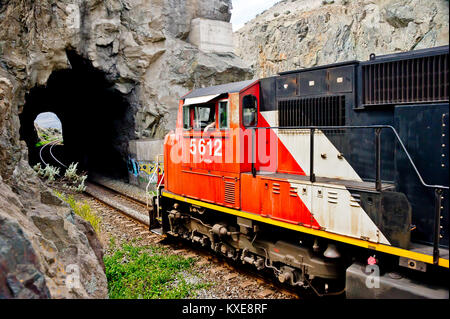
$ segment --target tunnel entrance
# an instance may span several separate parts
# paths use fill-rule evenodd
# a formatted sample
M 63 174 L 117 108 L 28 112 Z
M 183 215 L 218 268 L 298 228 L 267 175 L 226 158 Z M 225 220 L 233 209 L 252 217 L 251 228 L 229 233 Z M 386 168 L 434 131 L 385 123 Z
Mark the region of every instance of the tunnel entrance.
M 107 79 L 105 73 L 93 67 L 90 62 L 70 50 L 67 54 L 72 68 L 53 72 L 49 78 L 46 86 L 35 87 L 25 96 L 25 104 L 19 117 L 21 126 L 20 131 L 21 139 L 26 142 L 29 153 L 29 161 L 32 166 L 40 161 L 39 154 L 40 148 L 35 145 L 39 142 L 38 133 L 34 124 L 36 117 L 43 112 L 52 112 L 60 119 L 62 128 L 63 146 L 59 153 L 63 163 L 68 166 L 72 162 L 79 163 L 78 167 L 89 174 L 96 173 L 115 178 L 127 179 L 128 174 L 126 162 L 128 154 L 128 141 L 134 138 L 134 112 L 127 100 L 120 92 L 113 88 L 113 83 Z
M 29 154 L 29 163 L 33 165 L 39 162 L 45 165 L 50 165 L 63 168 L 67 167 L 64 163 L 66 162 L 63 145 L 62 128 L 61 122 L 57 115 L 51 112 L 43 112 L 38 115 L 35 120 L 34 123 L 35 132 L 37 137 L 37 142 L 35 145 L 39 152 L 34 151 Z

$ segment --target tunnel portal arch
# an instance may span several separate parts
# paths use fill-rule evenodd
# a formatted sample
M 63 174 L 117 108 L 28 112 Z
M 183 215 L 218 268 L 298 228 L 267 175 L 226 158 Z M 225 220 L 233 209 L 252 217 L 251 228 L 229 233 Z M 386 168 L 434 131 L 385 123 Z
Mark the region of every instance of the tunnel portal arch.
M 67 54 L 71 65 L 70 69 L 54 71 L 50 76 L 46 85 L 32 88 L 26 95 L 22 112 L 19 116 L 21 125 L 20 132 L 21 139 L 26 142 L 29 153 L 29 161 L 31 165 L 35 164 L 37 159 L 36 152 L 37 135 L 34 126 L 34 121 L 39 114 L 45 112 L 52 112 L 61 120 L 64 144 L 64 157 L 68 164 L 75 162 L 79 162 L 79 168 L 90 173 L 97 173 L 116 178 L 128 178 L 126 161 L 128 154 L 128 141 L 134 138 L 134 116 L 135 112 L 125 96 L 113 87 L 114 83 L 108 80 L 105 73 L 93 67 L 90 62 L 70 50 Z

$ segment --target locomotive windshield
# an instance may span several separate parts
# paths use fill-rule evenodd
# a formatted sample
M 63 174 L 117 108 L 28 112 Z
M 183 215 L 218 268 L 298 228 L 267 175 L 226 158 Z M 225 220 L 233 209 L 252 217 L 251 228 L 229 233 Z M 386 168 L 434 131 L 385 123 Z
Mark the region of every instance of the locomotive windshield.
M 188 106 L 184 107 L 183 117 L 184 128 L 188 129 L 192 128 L 198 130 L 202 130 L 208 127 L 210 129 L 215 128 L 216 116 L 215 108 L 215 104 L 206 104 L 202 105 L 196 105 Z

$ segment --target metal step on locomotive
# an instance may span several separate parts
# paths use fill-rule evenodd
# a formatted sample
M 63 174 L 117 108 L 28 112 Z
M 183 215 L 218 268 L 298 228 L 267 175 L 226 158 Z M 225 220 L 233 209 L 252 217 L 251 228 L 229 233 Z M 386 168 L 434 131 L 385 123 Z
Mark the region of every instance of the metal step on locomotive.
M 152 229 L 159 228 L 164 234 L 192 241 L 242 263 L 253 265 L 258 270 L 272 272 L 282 283 L 312 289 L 320 296 L 345 291 L 346 298 L 448 298 L 449 253 L 448 210 L 448 188 L 449 46 L 380 56 L 371 55 L 369 61 L 352 61 L 281 73 L 277 76 L 196 89 L 181 98 L 175 130 L 166 135 L 164 147 L 164 178 L 154 199 L 154 208 L 150 215 Z

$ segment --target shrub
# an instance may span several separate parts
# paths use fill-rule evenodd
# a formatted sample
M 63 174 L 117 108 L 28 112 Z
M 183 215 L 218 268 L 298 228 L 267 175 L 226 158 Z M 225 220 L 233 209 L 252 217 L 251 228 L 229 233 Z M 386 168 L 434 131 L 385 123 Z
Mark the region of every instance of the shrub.
M 48 182 L 51 182 L 55 180 L 55 176 L 59 175 L 60 171 L 60 169 L 47 164 L 43 170 L 40 163 L 37 163 L 33 168 L 37 173 L 39 176 L 45 179 L 46 177 Z
M 78 163 L 71 163 L 64 173 L 64 177 L 62 180 L 62 187 L 74 192 L 82 192 L 86 190 L 85 182 L 88 176 L 83 173 L 79 175 L 77 172 L 77 167 Z M 46 177 L 48 182 L 52 182 L 55 181 L 55 176 L 58 176 L 60 173 L 60 169 L 47 164 L 43 170 L 41 166 L 41 162 L 32 167 L 41 178 L 45 179 Z
M 85 201 L 83 202 L 79 202 L 71 195 L 68 196 L 63 193 L 58 193 L 60 192 L 55 191 L 55 193 L 60 199 L 69 204 L 75 214 L 76 214 L 85 220 L 89 222 L 96 232 L 99 233 L 101 229 L 101 224 L 102 220 L 91 208 L 89 204 Z
M 68 168 L 67 168 L 64 176 L 70 180 L 77 180 L 79 176 L 77 175 L 76 171 L 78 163 L 71 163 Z
M 78 163 L 71 163 L 67 169 L 66 170 L 64 176 L 67 181 L 67 183 L 63 184 L 63 187 L 76 192 L 82 192 L 86 190 L 85 182 L 88 176 L 85 174 L 78 175 L 77 170 Z

